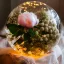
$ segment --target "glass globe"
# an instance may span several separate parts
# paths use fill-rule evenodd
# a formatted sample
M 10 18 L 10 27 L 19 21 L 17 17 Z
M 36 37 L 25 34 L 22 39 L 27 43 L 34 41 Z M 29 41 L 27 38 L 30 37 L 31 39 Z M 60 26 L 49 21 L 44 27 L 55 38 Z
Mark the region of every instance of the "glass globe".
M 59 31 L 60 20 L 58 15 L 55 10 L 44 3 L 43 2 L 35 1 L 30 1 L 23 3 L 18 6 L 12 10 L 13 11 L 9 14 L 8 19 L 8 21 L 6 25 L 6 33 L 8 41 L 11 47 L 15 50 L 19 51 L 22 55 L 27 56 L 31 56 L 35 57 L 38 56 L 38 58 L 43 56 L 43 54 L 45 54 L 51 50 L 58 42 L 59 41 L 60 29 Z

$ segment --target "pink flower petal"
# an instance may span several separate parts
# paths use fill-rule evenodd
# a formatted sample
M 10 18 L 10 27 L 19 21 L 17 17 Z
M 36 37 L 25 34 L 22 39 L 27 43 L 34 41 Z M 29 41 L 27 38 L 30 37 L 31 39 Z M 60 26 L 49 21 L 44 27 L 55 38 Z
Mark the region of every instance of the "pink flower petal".
M 22 26 L 24 26 L 30 28 L 37 25 L 39 22 L 39 20 L 38 20 L 36 15 L 34 13 L 30 12 L 31 13 L 27 12 L 23 12 L 25 13 L 21 13 L 18 17 L 18 23 Z

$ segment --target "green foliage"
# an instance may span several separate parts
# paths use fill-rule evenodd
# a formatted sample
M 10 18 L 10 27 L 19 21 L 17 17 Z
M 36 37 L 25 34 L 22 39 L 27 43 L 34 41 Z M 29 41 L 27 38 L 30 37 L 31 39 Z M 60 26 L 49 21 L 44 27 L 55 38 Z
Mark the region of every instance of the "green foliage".
M 26 32 L 25 34 L 24 27 L 20 26 L 21 25 L 11 24 L 7 24 L 7 27 L 13 35 L 14 36 L 18 36 L 24 34 L 24 39 L 25 41 L 30 39 L 30 37 L 34 37 L 35 35 L 35 30 L 34 32 L 32 28 L 26 30 L 28 30 L 27 34 Z
M 24 36 L 24 41 L 26 41 L 30 39 L 30 34 L 29 33 L 25 33 Z
M 35 30 L 34 32 L 32 28 L 30 28 L 29 31 L 28 31 L 31 37 L 34 37 L 36 33 L 35 34 Z
M 7 24 L 7 27 L 13 35 L 14 36 L 18 36 L 23 34 L 23 27 L 15 24 Z

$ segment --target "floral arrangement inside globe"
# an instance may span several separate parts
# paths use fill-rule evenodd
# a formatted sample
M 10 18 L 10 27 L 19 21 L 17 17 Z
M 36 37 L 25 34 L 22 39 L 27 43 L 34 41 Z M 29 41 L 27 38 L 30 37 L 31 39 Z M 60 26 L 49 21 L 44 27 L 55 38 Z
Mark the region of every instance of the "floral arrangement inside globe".
M 60 20 L 58 14 L 55 12 L 56 11 L 44 3 L 42 2 L 34 1 L 31 1 L 23 3 L 18 6 L 9 14 L 6 26 L 6 35 L 9 43 L 12 48 L 20 53 L 21 53 L 22 56 L 32 57 L 35 58 L 39 58 L 51 51 L 52 48 L 58 43 L 60 34 L 59 28 Z

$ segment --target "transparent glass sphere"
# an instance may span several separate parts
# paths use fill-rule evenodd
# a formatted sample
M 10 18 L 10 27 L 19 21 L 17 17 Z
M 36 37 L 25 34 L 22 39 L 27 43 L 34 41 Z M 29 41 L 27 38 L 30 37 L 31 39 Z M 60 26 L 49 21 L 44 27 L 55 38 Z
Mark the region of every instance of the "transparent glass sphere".
M 13 11 L 9 14 L 8 19 L 8 21 L 6 25 L 6 29 L 7 37 L 9 43 L 12 48 L 20 52 L 21 54 L 22 52 L 22 55 L 32 56 L 36 56 L 40 57 L 44 54 L 46 54 L 43 52 L 49 52 L 53 47 L 54 45 L 55 47 L 56 43 L 58 43 L 60 32 L 59 28 L 60 22 L 59 16 L 58 15 L 55 10 L 44 3 L 43 2 L 35 1 L 30 1 L 23 3 L 18 6 L 12 10 Z

